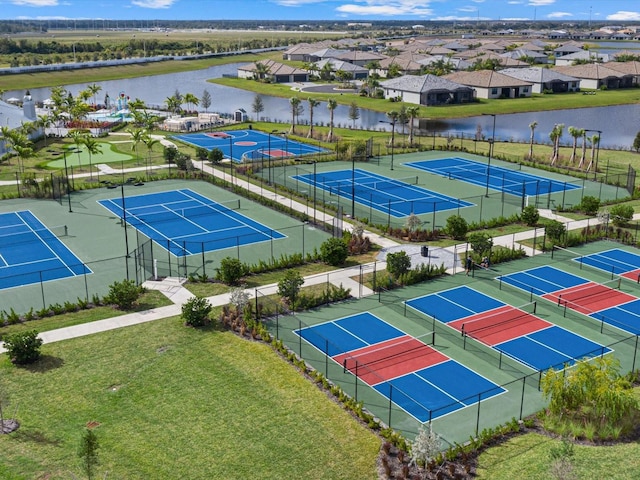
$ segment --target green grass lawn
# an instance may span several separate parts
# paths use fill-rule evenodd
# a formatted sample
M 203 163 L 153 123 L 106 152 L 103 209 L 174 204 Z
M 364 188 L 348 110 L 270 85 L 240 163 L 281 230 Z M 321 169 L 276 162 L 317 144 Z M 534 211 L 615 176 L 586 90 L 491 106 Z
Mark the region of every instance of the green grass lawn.
M 491 448 L 480 455 L 477 478 L 484 480 L 511 480 L 515 478 L 530 480 L 550 480 L 551 476 L 549 470 L 551 464 L 550 453 L 552 447 L 560 444 L 560 440 L 534 433 L 531 433 L 515 437 L 499 446 Z M 640 446 L 637 441 L 609 446 L 594 446 L 576 445 L 574 449 L 575 454 L 573 461 L 575 478 L 582 480 L 599 480 L 603 479 L 620 480 L 628 480 L 637 479 L 640 471 Z
M 96 432 L 100 443 L 98 479 L 108 472 L 108 478 L 147 479 L 173 478 L 206 479 L 252 478 L 367 479 L 376 478 L 375 463 L 380 441 L 264 344 L 243 340 L 228 332 L 188 329 L 176 317 L 123 329 L 43 346 L 44 359 L 30 368 L 15 368 L 5 356 L 0 356 L 1 388 L 5 403 L 5 417 L 11 417 L 16 409 L 21 426 L 17 432 L 0 437 L 0 477 L 8 479 L 67 479 L 72 476 L 81 477 L 76 453 L 78 444 L 87 422 L 99 422 Z

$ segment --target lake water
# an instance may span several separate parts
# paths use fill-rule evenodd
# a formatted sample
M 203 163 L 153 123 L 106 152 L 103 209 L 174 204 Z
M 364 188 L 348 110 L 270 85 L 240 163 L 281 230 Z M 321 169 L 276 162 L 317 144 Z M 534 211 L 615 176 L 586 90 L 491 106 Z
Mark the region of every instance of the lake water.
M 566 131 L 569 126 L 602 131 L 601 140 L 602 147 L 630 148 L 636 134 L 640 129 L 640 104 L 622 106 L 576 109 L 503 115 L 496 117 L 496 139 L 528 142 L 530 133 L 529 124 L 534 121 L 538 122 L 535 136 L 536 142 L 549 142 L 549 133 L 556 123 L 565 123 L 564 143 L 570 143 L 571 139 Z M 107 93 L 114 100 L 121 92 L 133 99 L 139 98 L 150 106 L 163 106 L 166 99 L 178 91 L 182 94 L 191 93 L 200 98 L 206 88 L 212 96 L 212 104 L 208 111 L 231 113 L 240 108 L 244 109 L 250 117 L 254 116 L 252 109 L 255 93 L 239 89 L 208 83 L 207 79 L 221 77 L 226 74 L 235 75 L 240 64 L 235 63 L 201 70 L 129 79 L 95 82 L 103 88 L 97 97 L 101 103 Z M 481 126 L 485 138 L 492 137 L 493 119 L 489 116 L 465 118 L 427 122 L 427 133 L 435 132 L 442 134 L 463 132 L 467 135 L 475 135 L 477 126 Z M 264 112 L 260 115 L 268 120 L 290 123 L 291 115 L 289 99 L 263 95 Z M 360 117 L 355 123 L 355 128 L 374 130 L 390 130 L 390 125 L 379 122 L 389 120 L 384 113 L 360 110 Z M 344 127 L 354 126 L 348 115 L 349 107 L 340 104 L 334 113 L 334 125 Z M 314 111 L 314 124 L 327 125 L 329 121 L 329 111 L 323 101 Z M 308 122 L 308 107 L 305 94 L 292 90 L 291 96 L 299 96 L 305 109 L 298 122 Z M 42 101 L 50 97 L 49 87 L 30 90 L 35 101 Z M 64 86 L 74 95 L 87 87 L 86 83 Z M 24 91 L 10 91 L 5 93 L 5 98 L 15 97 L 22 98 Z M 389 104 L 389 110 L 396 107 Z M 396 132 L 401 132 L 396 124 Z

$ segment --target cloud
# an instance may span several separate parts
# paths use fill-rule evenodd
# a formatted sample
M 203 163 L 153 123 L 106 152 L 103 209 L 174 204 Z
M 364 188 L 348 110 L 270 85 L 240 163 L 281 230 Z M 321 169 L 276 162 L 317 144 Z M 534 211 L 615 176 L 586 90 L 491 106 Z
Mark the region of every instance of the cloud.
M 368 15 L 393 16 L 408 16 L 412 15 L 419 16 L 428 16 L 433 14 L 433 10 L 428 7 L 428 2 L 416 0 L 393 0 L 389 1 L 381 0 L 364 0 L 357 3 L 347 4 L 337 7 L 336 11 L 343 14 L 360 15 L 364 16 Z
M 462 7 L 457 9 L 459 10 L 457 11 L 466 12 L 476 12 L 479 10 L 475 7 Z
M 557 0 L 529 0 L 528 6 L 541 6 L 550 5 L 554 4 Z
M 57 6 L 59 2 L 56 0 L 12 0 L 12 4 L 21 6 L 36 7 L 42 7 Z
M 548 13 L 547 18 L 555 18 L 572 17 L 574 14 L 566 12 L 553 12 L 549 14 Z
M 144 8 L 157 9 L 165 9 L 170 7 L 178 0 L 131 0 L 132 5 Z
M 626 20 L 633 21 L 640 21 L 640 12 L 623 11 L 619 11 L 606 17 L 607 20 L 622 21 Z

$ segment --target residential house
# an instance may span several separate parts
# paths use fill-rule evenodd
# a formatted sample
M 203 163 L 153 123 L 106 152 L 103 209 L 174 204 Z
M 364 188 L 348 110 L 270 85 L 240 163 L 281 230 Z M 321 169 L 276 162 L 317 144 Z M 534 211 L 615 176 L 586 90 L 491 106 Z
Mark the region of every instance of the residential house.
M 535 67 L 529 68 L 509 68 L 500 70 L 501 74 L 507 75 L 532 84 L 532 93 L 538 93 L 551 92 L 555 93 L 576 92 L 580 90 L 580 79 L 569 76 L 548 68 Z
M 336 72 L 341 71 L 350 74 L 352 80 L 363 80 L 368 78 L 369 74 L 369 70 L 365 67 L 353 64 L 345 61 L 333 59 L 324 59 L 314 64 L 315 66 L 313 72 L 318 75 L 327 68 L 330 69 L 333 78 L 336 78 Z M 329 64 L 329 68 L 325 66 Z
M 553 70 L 579 79 L 581 80 L 581 89 L 598 89 L 602 87 L 610 89 L 620 88 L 622 80 L 625 75 L 615 70 L 609 68 L 602 64 L 596 63 L 586 64 L 568 66 L 559 66 L 553 67 Z
M 448 104 L 467 103 L 473 101 L 474 97 L 474 93 L 473 89 L 447 79 L 433 75 L 413 76 L 415 75 L 408 75 L 379 82 L 380 86 L 383 90 L 385 98 L 392 99 L 396 99 L 408 103 L 431 106 Z
M 621 81 L 621 88 L 636 86 L 640 85 L 640 61 L 618 62 L 607 62 L 604 66 L 609 69 L 623 74 Z
M 444 78 L 463 85 L 466 85 L 475 89 L 477 98 L 493 99 L 498 98 L 512 98 L 527 97 L 531 96 L 533 84 L 530 82 L 522 80 L 491 70 L 480 70 L 476 71 L 461 71 L 452 73 L 444 76 Z
M 556 66 L 564 66 L 573 65 L 577 63 L 592 62 L 605 62 L 609 61 L 610 54 L 603 53 L 599 53 L 594 51 L 585 50 L 581 50 L 581 51 L 561 56 L 556 58 L 555 63 Z
M 379 61 L 379 65 L 375 70 L 376 73 L 382 77 L 387 78 L 391 69 L 397 68 L 397 71 L 402 75 L 415 75 L 419 74 L 423 66 L 422 64 L 416 61 L 427 57 L 426 56 L 410 55 L 403 55 L 405 54 L 392 57 L 387 57 Z
M 264 76 L 264 79 L 274 83 L 282 83 L 305 82 L 309 81 L 309 73 L 305 70 L 294 67 L 270 60 L 261 60 L 263 61 L 248 64 L 238 67 L 237 74 L 239 78 L 256 79 L 261 76 Z M 263 67 L 258 67 L 259 63 Z

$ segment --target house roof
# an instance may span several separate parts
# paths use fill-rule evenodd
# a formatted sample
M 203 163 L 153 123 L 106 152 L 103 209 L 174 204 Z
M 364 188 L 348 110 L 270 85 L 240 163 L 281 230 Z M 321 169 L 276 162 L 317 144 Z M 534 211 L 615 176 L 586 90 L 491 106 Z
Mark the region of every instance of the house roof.
M 418 71 L 423 65 L 417 61 L 421 59 L 426 58 L 426 55 L 414 55 L 404 54 L 393 57 L 388 57 L 380 61 L 380 67 L 384 69 L 388 69 L 392 65 L 397 65 L 403 71 Z
M 462 89 L 472 90 L 469 87 L 442 77 L 429 74 L 420 76 L 410 75 L 402 76 L 380 82 L 380 86 L 384 88 L 402 91 L 417 93 L 435 90 L 454 91 Z
M 333 71 L 341 70 L 347 72 L 368 72 L 367 68 L 357 65 L 341 60 L 330 58 L 324 59 L 315 63 L 317 69 L 320 70 L 327 64 L 330 64 Z
M 624 74 L 633 75 L 640 75 L 640 62 L 636 61 L 630 61 L 628 62 L 608 62 L 603 65 L 607 68 Z
M 355 51 L 348 51 L 333 57 L 338 59 L 350 62 L 361 61 L 369 62 L 374 61 L 378 61 L 383 59 L 387 56 L 371 52 Z
M 591 64 L 564 66 L 556 66 L 552 69 L 564 74 L 583 79 L 597 80 L 610 77 L 621 78 L 624 74 L 597 63 Z
M 578 81 L 579 79 L 548 68 L 536 67 L 532 67 L 530 68 L 509 68 L 500 70 L 500 73 L 525 81 L 540 84 L 557 81 L 569 82 L 572 81 Z
M 474 87 L 489 88 L 512 87 L 530 86 L 533 85 L 529 82 L 522 80 L 491 70 L 481 70 L 477 71 L 464 71 L 454 72 L 443 77 L 457 83 Z
M 305 70 L 294 67 L 270 60 L 264 60 L 248 64 L 238 67 L 238 70 L 254 72 L 257 72 L 257 63 L 264 65 L 268 68 L 268 75 L 271 76 L 285 75 L 300 74 L 305 74 L 309 73 Z

